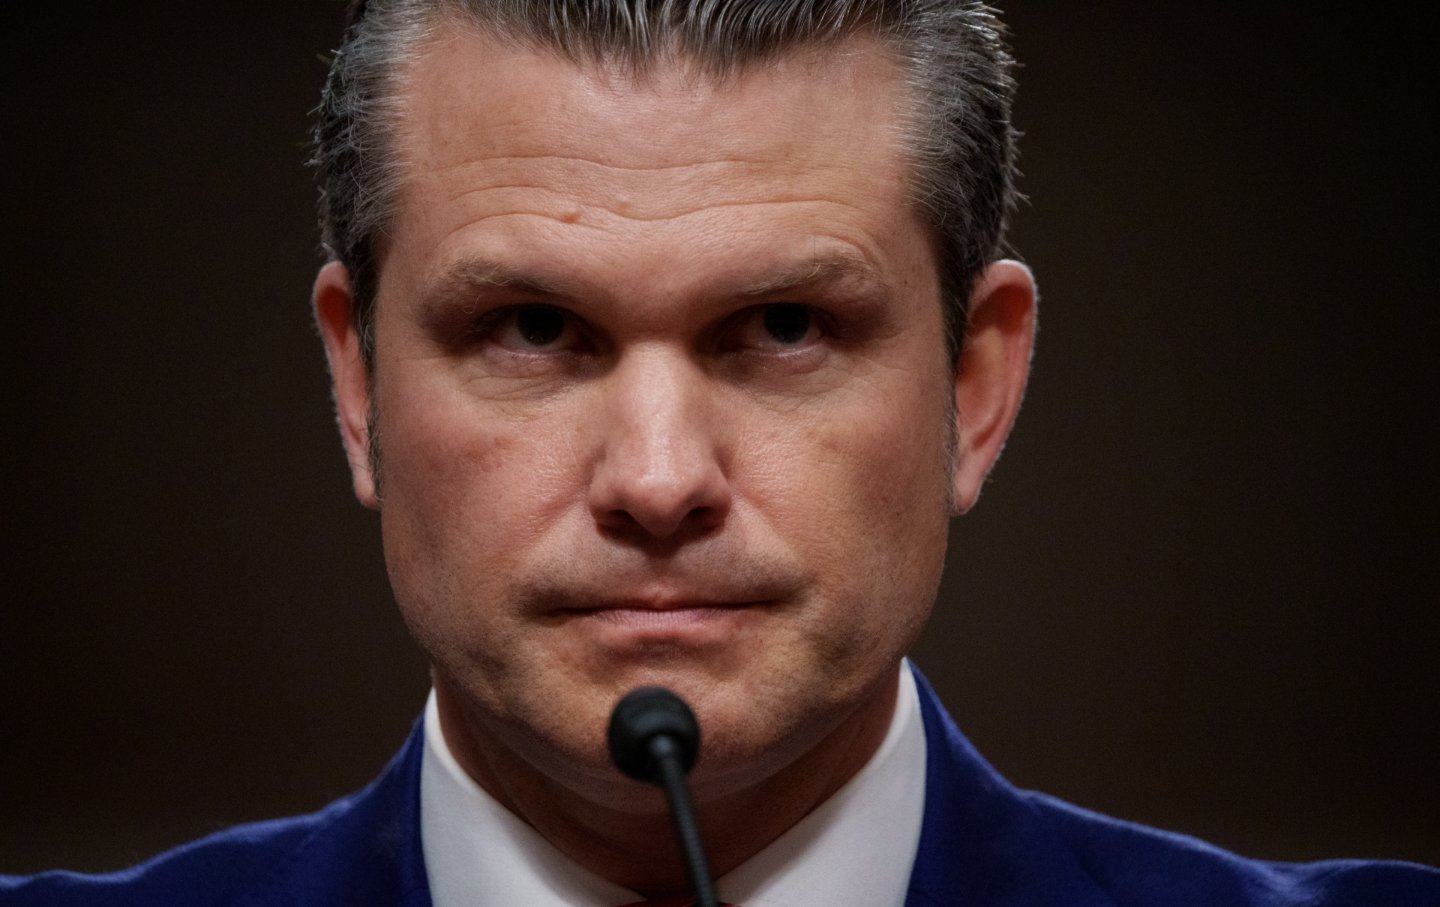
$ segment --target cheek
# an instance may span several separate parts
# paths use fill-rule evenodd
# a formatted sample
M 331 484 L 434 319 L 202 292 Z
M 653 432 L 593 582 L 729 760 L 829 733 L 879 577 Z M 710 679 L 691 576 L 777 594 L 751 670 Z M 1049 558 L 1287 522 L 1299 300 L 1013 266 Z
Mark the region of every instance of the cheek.
M 783 457 L 803 474 L 797 481 L 811 489 L 819 504 L 831 511 L 828 516 L 846 525 L 869 523 L 899 533 L 924 532 L 946 511 L 949 480 L 946 459 L 945 401 L 936 390 L 924 391 L 922 378 L 913 382 L 897 381 L 843 397 L 816 411 L 810 419 L 800 421 Z M 856 536 L 883 543 L 871 533 L 859 532 Z
M 803 563 L 816 586 L 832 604 L 830 618 L 851 621 L 869 627 L 887 626 L 906 612 L 916 612 L 917 621 L 931 605 L 943 561 L 948 529 L 949 473 L 946 461 L 946 405 L 936 392 L 904 385 L 810 413 L 806 419 L 789 418 L 764 448 L 752 450 L 758 463 L 738 471 L 754 484 L 741 492 Z
M 398 598 L 408 608 L 434 610 L 456 602 L 465 604 L 502 599 L 505 578 L 556 517 L 575 501 L 569 443 L 541 425 L 520 425 L 461 400 L 447 400 L 439 393 L 396 394 L 383 400 L 380 442 L 384 482 L 381 512 L 384 547 Z

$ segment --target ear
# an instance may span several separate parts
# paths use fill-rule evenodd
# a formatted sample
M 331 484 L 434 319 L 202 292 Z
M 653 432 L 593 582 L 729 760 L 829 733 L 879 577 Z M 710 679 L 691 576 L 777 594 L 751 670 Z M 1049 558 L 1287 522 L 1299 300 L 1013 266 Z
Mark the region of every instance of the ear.
M 1030 269 L 1018 262 L 1003 259 L 990 265 L 979 277 L 971 294 L 963 346 L 955 378 L 956 448 L 952 471 L 953 512 L 966 513 L 976 502 L 985 478 L 999 456 L 1019 410 L 1028 375 L 1035 334 L 1036 288 Z
M 350 468 L 355 496 L 362 504 L 373 509 L 379 509 L 370 454 L 370 375 L 361 355 L 360 340 L 353 318 L 354 303 L 348 271 L 341 262 L 331 261 L 319 271 L 314 286 L 312 300 L 316 322 L 321 334 L 327 357 L 338 424 Z

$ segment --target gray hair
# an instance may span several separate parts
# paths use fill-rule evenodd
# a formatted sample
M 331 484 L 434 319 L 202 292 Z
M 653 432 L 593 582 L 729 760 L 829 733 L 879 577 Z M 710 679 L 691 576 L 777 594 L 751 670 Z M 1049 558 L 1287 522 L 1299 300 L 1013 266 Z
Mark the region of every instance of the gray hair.
M 1015 133 L 1010 122 L 1013 62 L 1003 41 L 1004 27 L 986 5 L 961 0 L 374 0 L 353 3 L 341 47 L 336 52 L 318 110 L 313 161 L 319 180 L 322 241 L 329 256 L 342 262 L 351 274 L 355 321 L 366 366 L 374 365 L 373 310 L 378 283 L 377 241 L 393 216 L 402 167 L 393 140 L 403 73 L 441 22 L 469 24 L 493 36 L 555 51 L 578 63 L 608 61 L 637 72 L 675 52 L 717 78 L 803 47 L 833 42 L 866 29 L 882 37 L 905 74 L 915 106 L 910 115 L 909 149 L 914 203 L 933 227 L 949 351 L 956 358 L 963 338 L 968 294 L 977 276 L 1001 251 L 1008 215 L 1015 205 Z

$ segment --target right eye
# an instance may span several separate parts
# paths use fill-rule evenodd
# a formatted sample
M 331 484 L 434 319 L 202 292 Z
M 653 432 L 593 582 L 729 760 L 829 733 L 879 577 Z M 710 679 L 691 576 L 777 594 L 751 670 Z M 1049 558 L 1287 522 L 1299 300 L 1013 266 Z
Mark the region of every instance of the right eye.
M 481 329 L 488 339 L 501 347 L 519 352 L 540 353 L 569 351 L 578 347 L 583 339 L 579 325 L 572 314 L 558 307 L 545 304 L 525 304 L 499 310 L 486 319 Z

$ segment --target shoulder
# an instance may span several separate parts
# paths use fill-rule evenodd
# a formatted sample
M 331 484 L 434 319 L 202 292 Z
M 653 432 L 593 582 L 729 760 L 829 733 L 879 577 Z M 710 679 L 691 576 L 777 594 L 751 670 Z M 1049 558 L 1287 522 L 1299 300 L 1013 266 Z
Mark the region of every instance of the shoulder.
M 320 813 L 302 817 L 237 826 L 188 844 L 121 871 L 94 875 L 57 870 L 27 877 L 0 877 L 0 905 L 86 905 L 90 904 L 123 905 L 193 904 L 198 906 L 228 904 L 258 888 L 300 853 L 308 840 L 346 806 L 343 800 Z
M 917 671 L 927 750 L 926 808 L 910 903 L 951 904 L 966 898 L 979 903 L 1100 907 L 1435 907 L 1440 907 L 1440 870 L 1401 862 L 1344 860 L 1299 864 L 1248 859 L 1197 839 L 1103 816 L 1044 794 L 1017 789 L 994 770 L 966 740 Z
M 0 877 L 0 907 L 173 907 L 301 907 L 430 904 L 421 850 L 418 815 L 419 765 L 424 740 L 418 723 L 405 746 L 377 779 L 364 789 L 307 816 L 237 826 L 183 846 L 134 867 L 112 873 L 91 875 L 69 872 L 49 872 L 27 877 Z
M 1118 905 L 1144 904 L 1187 905 L 1255 905 L 1259 907 L 1320 907 L 1325 904 L 1349 907 L 1440 907 L 1440 870 L 1399 861 L 1335 860 L 1307 863 L 1292 863 L 1247 859 L 1198 839 L 1106 817 L 1039 793 L 1022 793 L 1037 815 L 1053 828 L 1088 877 Z

